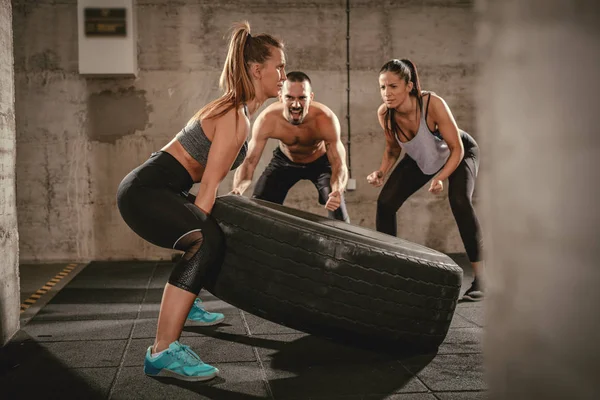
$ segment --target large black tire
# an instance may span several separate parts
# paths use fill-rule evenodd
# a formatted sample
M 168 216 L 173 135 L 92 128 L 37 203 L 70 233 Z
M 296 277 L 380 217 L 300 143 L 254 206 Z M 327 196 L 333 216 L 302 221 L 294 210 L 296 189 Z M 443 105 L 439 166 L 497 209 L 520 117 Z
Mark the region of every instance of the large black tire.
M 462 281 L 462 269 L 444 254 L 416 244 L 371 230 L 271 203 L 239 196 L 218 197 L 212 213 L 225 234 L 226 248 L 223 263 L 207 286 L 208 290 L 226 302 L 258 316 L 295 329 L 337 340 L 348 341 L 402 352 L 437 348 L 445 338 L 455 309 Z

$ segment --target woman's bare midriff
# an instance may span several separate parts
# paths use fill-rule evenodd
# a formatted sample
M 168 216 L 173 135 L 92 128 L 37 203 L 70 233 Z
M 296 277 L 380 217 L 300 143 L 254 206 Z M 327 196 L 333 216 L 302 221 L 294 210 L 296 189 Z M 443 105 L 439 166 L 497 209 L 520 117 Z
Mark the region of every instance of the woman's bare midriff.
M 177 139 L 173 138 L 168 144 L 164 146 L 161 150 L 170 154 L 178 160 L 183 165 L 190 175 L 195 183 L 201 182 L 205 168 L 205 167 L 197 161 L 188 153 Z M 218 118 L 209 118 L 207 117 L 202 119 L 201 124 L 208 140 L 212 143 L 215 132 L 215 128 Z M 244 113 L 244 106 L 241 104 L 237 111 L 240 116 L 246 117 Z M 218 113 L 220 109 L 218 109 L 213 112 Z
M 170 154 L 180 162 L 188 172 L 195 183 L 200 182 L 202 178 L 204 171 L 205 167 L 199 163 L 187 152 L 176 138 L 173 138 L 168 144 L 164 146 L 161 150 L 166 152 Z

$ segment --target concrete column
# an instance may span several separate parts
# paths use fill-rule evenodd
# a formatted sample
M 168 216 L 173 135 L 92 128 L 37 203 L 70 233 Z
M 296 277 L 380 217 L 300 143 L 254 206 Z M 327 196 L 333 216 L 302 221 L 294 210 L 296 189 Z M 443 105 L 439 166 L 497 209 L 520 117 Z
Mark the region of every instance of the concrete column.
M 15 119 L 14 108 L 14 82 L 12 16 L 11 0 L 0 0 L 0 345 L 4 345 L 19 328 L 19 314 L 20 306 L 18 259 L 18 236 L 16 206 L 16 188 L 15 181 L 16 147 Z
M 598 196 L 600 143 L 599 101 L 600 85 L 600 3 L 596 0 L 481 0 L 477 4 L 479 19 L 478 27 L 481 73 L 478 90 L 478 125 L 484 139 L 481 143 L 485 175 L 481 177 L 482 213 L 486 238 L 490 291 L 486 312 L 486 363 L 491 399 L 591 399 L 600 397 L 600 217 Z

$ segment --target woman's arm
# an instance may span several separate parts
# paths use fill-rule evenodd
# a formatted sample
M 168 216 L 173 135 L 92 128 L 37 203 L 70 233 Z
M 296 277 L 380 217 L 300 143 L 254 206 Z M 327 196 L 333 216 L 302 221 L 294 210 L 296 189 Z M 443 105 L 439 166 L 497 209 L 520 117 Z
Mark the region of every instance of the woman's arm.
M 401 153 L 401 147 L 393 136 L 393 134 L 390 130 L 386 125 L 385 117 L 387 108 L 383 103 L 378 110 L 378 118 L 380 125 L 383 129 L 385 134 L 386 140 L 385 150 L 383 156 L 381 165 L 379 170 L 382 174 L 383 178 L 395 164 L 399 157 Z
M 232 193 L 235 194 L 242 195 L 249 186 L 250 186 L 256 167 L 260 160 L 263 152 L 268 140 L 271 135 L 271 124 L 267 120 L 265 111 L 259 115 L 259 116 L 254 123 L 252 129 L 253 134 L 249 144 L 248 153 L 245 160 L 237 169 L 234 175 Z
M 462 160 L 464 155 L 464 148 L 462 143 L 457 125 L 449 107 L 443 99 L 436 95 L 432 94 L 430 96 L 429 112 L 438 128 L 440 133 L 447 144 L 450 151 L 450 155 L 446 163 L 434 179 L 442 181 L 448 178 L 456 169 Z
M 195 203 L 202 211 L 208 214 L 212 211 L 219 185 L 230 170 L 241 148 L 247 137 L 249 130 L 249 122 L 240 110 L 234 109 L 219 117 L 215 124 L 215 131 L 204 172 L 199 188 Z

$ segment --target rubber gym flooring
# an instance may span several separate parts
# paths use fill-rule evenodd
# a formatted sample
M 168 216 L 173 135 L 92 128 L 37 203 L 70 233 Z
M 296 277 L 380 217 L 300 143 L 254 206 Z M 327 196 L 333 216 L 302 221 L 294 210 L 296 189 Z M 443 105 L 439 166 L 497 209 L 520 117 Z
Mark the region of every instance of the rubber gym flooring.
M 162 291 L 172 266 L 169 262 L 106 262 L 21 265 L 21 329 L 0 352 L 0 399 L 32 399 L 42 396 L 46 399 L 225 399 L 241 400 L 262 399 L 369 399 L 420 400 L 485 399 L 485 389 L 482 348 L 485 303 L 459 303 L 446 339 L 435 354 L 400 357 L 342 345 L 281 326 L 235 308 L 204 291 L 200 294 L 207 310 L 225 313 L 226 319 L 223 324 L 211 327 L 185 327 L 181 341 L 194 349 L 204 361 L 220 368 L 221 375 L 209 382 L 192 383 L 171 379 L 158 379 L 145 376 L 142 370 L 145 349 L 153 342 Z M 450 255 L 464 269 L 463 292 L 470 284 L 473 275 L 465 255 Z

